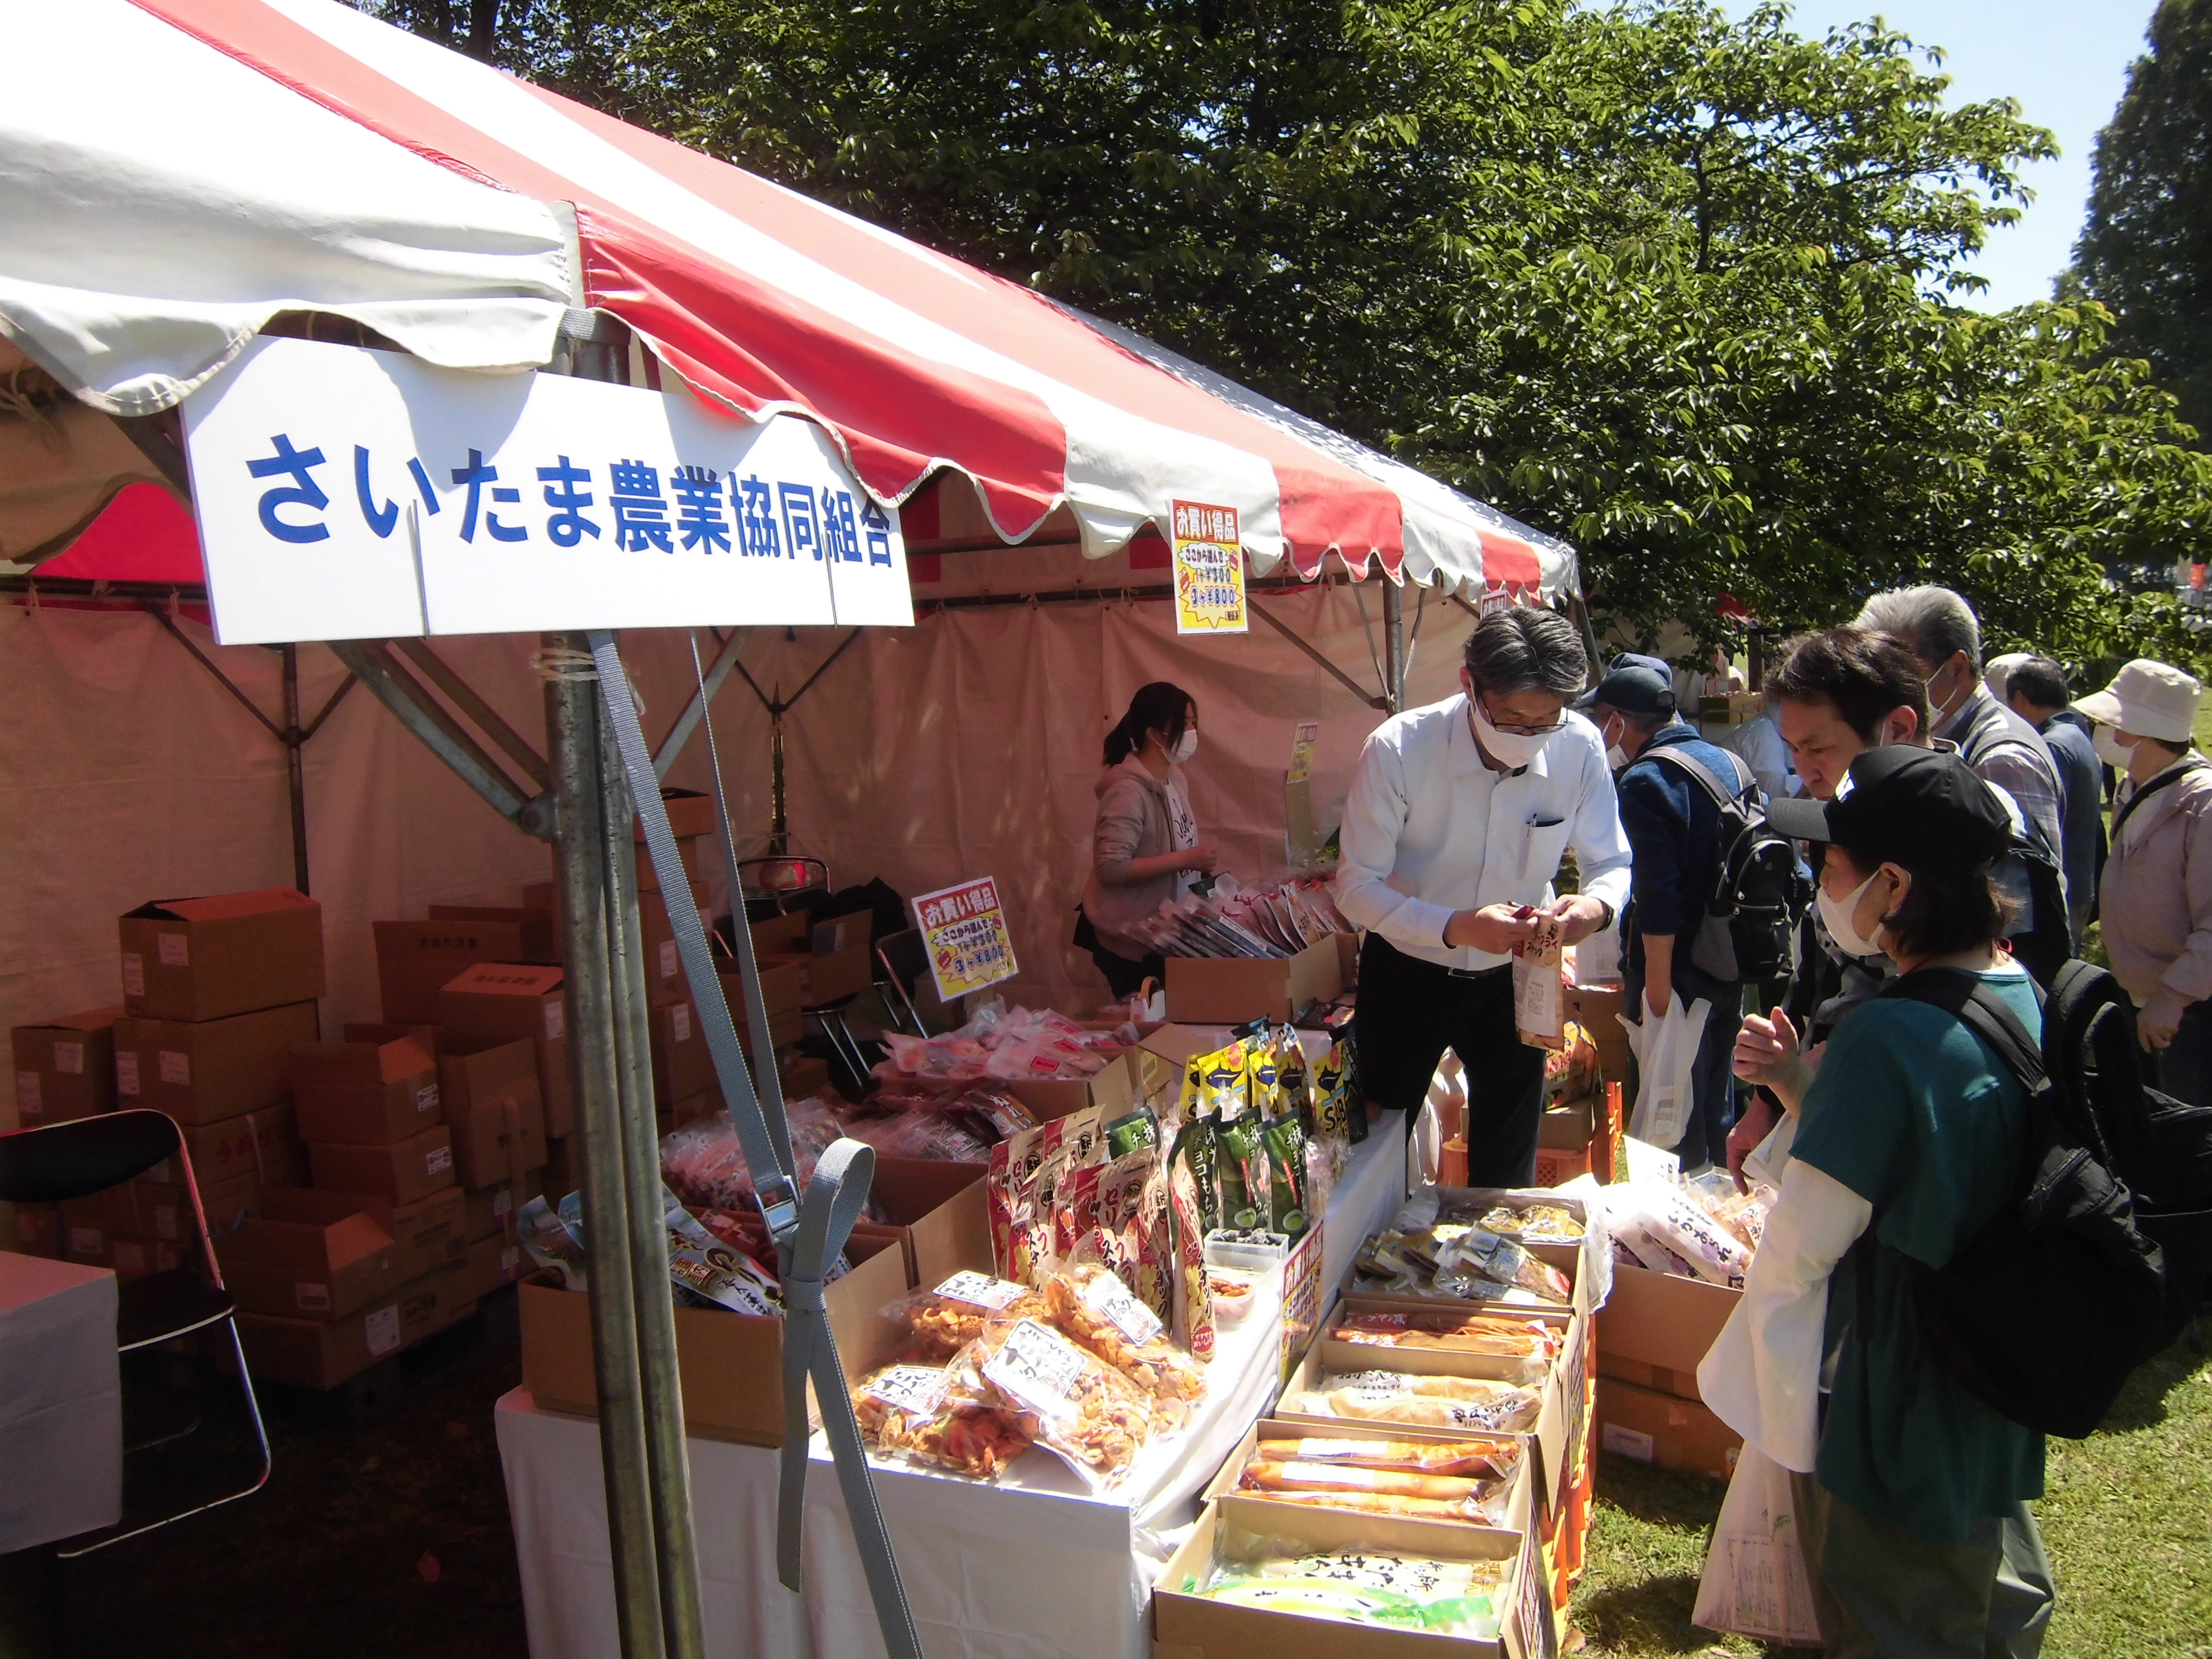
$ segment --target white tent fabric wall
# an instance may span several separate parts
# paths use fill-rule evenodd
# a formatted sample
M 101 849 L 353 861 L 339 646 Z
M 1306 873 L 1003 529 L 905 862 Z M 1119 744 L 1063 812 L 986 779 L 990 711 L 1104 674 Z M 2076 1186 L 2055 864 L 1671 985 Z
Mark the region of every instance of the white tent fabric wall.
M 1095 969 L 1067 942 L 1088 857 L 1100 740 L 1138 685 L 1161 678 L 1185 685 L 1201 706 L 1202 749 L 1190 769 L 1194 811 L 1231 869 L 1251 876 L 1281 866 L 1283 775 L 1297 720 L 1322 722 L 1314 773 L 1316 821 L 1333 824 L 1361 743 L 1381 718 L 1263 623 L 1244 638 L 1177 638 L 1166 604 L 1118 602 L 946 611 L 909 629 L 868 629 L 786 718 L 793 849 L 825 858 L 838 886 L 879 875 L 907 896 L 982 873 L 1002 879 L 1023 971 L 1012 997 L 1079 1006 L 1103 996 Z M 149 616 L 47 607 L 0 609 L 0 691 L 15 716 L 0 729 L 0 810 L 11 828 L 13 879 L 0 894 L 0 1023 L 10 1025 L 119 1001 L 115 916 L 147 899 L 289 884 L 292 872 L 283 750 Z M 325 1028 L 378 1016 L 370 921 L 419 915 L 428 902 L 509 902 L 550 870 L 547 848 L 507 826 L 358 687 L 305 750 L 312 881 L 324 909 L 331 982 Z M 741 854 L 765 842 L 769 817 L 768 720 L 744 684 L 732 675 L 714 709 Z M 523 637 L 441 640 L 439 652 L 526 736 L 542 732 L 541 700 Z M 1354 599 L 1340 586 L 1256 600 L 1364 683 L 1373 677 Z M 681 708 L 693 672 L 681 634 L 651 634 L 626 641 L 653 735 Z M 791 695 L 842 635 L 813 629 L 756 633 L 742 658 L 763 688 Z M 1467 613 L 1431 599 L 1413 665 L 1413 697 L 1433 701 L 1453 690 Z M 218 648 L 189 620 L 182 625 L 265 711 L 278 709 L 276 653 L 256 647 Z M 301 650 L 303 710 L 319 710 L 343 672 L 326 652 Z M 706 787 L 704 749 L 696 739 L 669 781 Z

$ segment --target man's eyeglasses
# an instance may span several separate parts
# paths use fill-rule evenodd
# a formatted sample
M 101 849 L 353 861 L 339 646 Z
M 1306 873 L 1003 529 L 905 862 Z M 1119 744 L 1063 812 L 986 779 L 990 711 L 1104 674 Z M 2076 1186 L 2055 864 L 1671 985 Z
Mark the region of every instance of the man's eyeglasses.
M 1534 725 L 1510 722 L 1496 719 L 1486 698 L 1480 702 L 1484 719 L 1501 734 L 1527 737 L 1542 737 L 1555 734 L 1564 729 L 1566 720 L 1565 711 L 1549 723 Z

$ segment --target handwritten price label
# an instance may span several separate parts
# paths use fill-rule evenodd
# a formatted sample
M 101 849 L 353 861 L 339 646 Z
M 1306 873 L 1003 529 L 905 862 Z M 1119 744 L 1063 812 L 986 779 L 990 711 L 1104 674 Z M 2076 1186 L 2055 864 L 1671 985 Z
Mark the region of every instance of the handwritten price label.
M 1004 1309 L 1023 1294 L 1024 1287 L 1018 1284 L 1000 1279 L 972 1271 L 961 1271 L 936 1287 L 935 1294 L 994 1310 Z
M 1107 1272 L 1091 1282 L 1083 1292 L 1083 1302 L 1094 1312 L 1111 1323 L 1133 1347 L 1142 1347 L 1155 1339 L 1164 1328 L 1163 1322 L 1146 1305 L 1133 1296 L 1117 1275 Z
M 915 1417 L 933 1417 L 943 1401 L 948 1390 L 949 1376 L 944 1368 L 901 1364 L 890 1367 L 867 1383 L 866 1391 L 872 1397 L 894 1408 Z
M 1017 1325 L 982 1370 L 985 1377 L 1012 1397 L 1046 1418 L 1058 1419 L 1066 1412 L 1071 1395 L 1085 1368 L 1085 1354 L 1036 1321 L 1025 1320 Z

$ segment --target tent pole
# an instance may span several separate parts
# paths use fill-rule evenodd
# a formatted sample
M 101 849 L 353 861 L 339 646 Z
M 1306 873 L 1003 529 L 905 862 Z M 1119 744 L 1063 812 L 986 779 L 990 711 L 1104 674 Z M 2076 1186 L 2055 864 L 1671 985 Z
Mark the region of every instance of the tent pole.
M 589 679 L 552 678 L 544 690 L 547 734 L 558 813 L 555 843 L 572 1082 L 581 1130 L 584 1224 L 602 1266 L 588 1279 L 600 1446 L 620 1652 L 623 1659 L 665 1659 L 640 1374 L 635 1285 L 629 1273 L 609 1270 L 630 1237 L 609 946 L 598 687 Z M 546 647 L 582 653 L 580 635 L 545 635 Z
M 1407 665 L 1401 587 L 1387 579 L 1387 575 L 1382 590 L 1387 671 L 1389 711 L 1394 714 L 1403 712 L 1406 702 Z
M 285 750 L 291 823 L 295 888 L 302 893 L 309 892 L 308 844 L 304 783 L 303 747 L 307 733 L 301 728 L 297 645 L 289 643 L 281 646 L 283 726 L 280 736 Z
M 660 1595 L 659 1615 L 667 1659 L 704 1659 L 692 1505 L 666 1252 L 666 1232 L 650 1052 L 650 1003 L 639 909 L 633 803 L 619 755 L 602 726 L 600 787 L 603 871 L 611 958 L 611 1025 L 617 1057 L 623 1178 L 626 1186 L 629 1261 L 636 1304 L 635 1323 L 652 1542 Z M 693 902 L 687 891 L 660 896 L 665 905 Z

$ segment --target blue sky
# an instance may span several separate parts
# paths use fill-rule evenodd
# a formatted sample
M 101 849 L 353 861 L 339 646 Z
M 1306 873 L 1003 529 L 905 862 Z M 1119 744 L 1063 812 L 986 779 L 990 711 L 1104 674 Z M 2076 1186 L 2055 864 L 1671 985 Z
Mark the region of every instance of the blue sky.
M 1942 47 L 1954 101 L 1969 102 L 2008 95 L 2020 100 L 2025 118 L 2055 132 L 2062 155 L 2027 168 L 2024 179 L 2037 194 L 2017 225 L 1994 232 L 1973 268 L 1990 286 L 1974 304 L 1991 309 L 2050 297 L 2051 280 L 2070 262 L 2070 249 L 2084 220 L 2094 139 L 2122 94 L 2129 65 L 2145 51 L 2144 34 L 2155 0 L 1795 0 L 1793 25 L 1800 34 L 1817 38 L 1832 26 L 1880 15 L 1919 45 Z M 1740 17 L 1753 9 L 1754 0 L 1720 0 L 1726 12 Z

